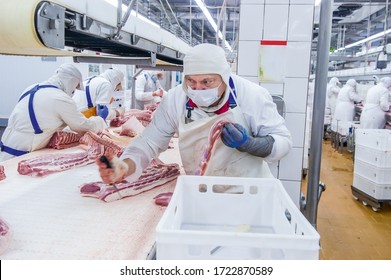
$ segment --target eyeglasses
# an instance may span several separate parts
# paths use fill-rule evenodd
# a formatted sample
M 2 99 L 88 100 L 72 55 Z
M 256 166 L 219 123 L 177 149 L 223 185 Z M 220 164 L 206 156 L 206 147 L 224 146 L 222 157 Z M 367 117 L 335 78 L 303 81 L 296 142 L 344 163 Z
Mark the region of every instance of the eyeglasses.
M 211 88 L 216 87 L 220 84 L 222 83 L 221 78 L 206 78 L 200 81 L 197 81 L 188 76 L 185 77 L 186 81 L 186 84 L 191 87 L 194 88 L 200 87 L 205 88 Z

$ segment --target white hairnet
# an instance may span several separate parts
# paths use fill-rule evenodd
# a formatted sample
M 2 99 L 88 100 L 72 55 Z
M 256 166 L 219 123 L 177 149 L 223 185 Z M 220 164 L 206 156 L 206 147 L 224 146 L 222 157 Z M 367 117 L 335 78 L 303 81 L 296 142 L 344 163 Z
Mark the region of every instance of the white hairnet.
M 386 88 L 390 88 L 391 86 L 391 78 L 389 77 L 384 77 L 382 78 L 381 78 L 380 82 L 384 84 Z
M 122 82 L 124 78 L 124 76 L 123 72 L 117 69 L 107 69 L 106 71 L 101 74 L 101 76 L 102 76 L 109 81 L 112 85 L 114 90 L 116 86 Z
M 226 59 L 225 52 L 221 47 L 211 44 L 204 43 L 206 44 L 200 44 L 191 48 L 184 58 L 184 75 L 209 74 L 219 74 L 222 78 L 225 84 L 229 86 L 229 78 L 231 74 L 231 70 L 229 65 Z M 184 82 L 183 86 L 186 87 Z
M 351 86 L 354 87 L 358 84 L 357 83 L 356 80 L 352 79 L 349 79 L 346 84 Z
M 332 85 L 336 86 L 336 85 L 340 84 L 339 79 L 336 77 L 334 77 L 330 79 L 329 84 Z
M 79 84 L 81 88 L 82 86 L 82 76 L 81 72 L 72 64 L 68 63 L 67 64 L 63 64 L 55 71 L 55 75 L 61 82 L 62 86 L 62 90 L 64 90 L 67 94 L 71 96 Z

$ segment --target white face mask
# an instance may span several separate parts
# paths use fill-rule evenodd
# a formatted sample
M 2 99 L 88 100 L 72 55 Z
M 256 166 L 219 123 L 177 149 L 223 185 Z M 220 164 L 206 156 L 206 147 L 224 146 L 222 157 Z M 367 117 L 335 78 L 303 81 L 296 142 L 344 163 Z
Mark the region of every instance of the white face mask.
M 221 84 L 220 82 L 220 85 L 214 88 L 202 90 L 194 90 L 190 87 L 188 85 L 188 92 L 187 94 L 192 101 L 198 106 L 203 107 L 208 107 L 217 101 L 219 98 L 218 94 L 219 94 L 218 90 Z

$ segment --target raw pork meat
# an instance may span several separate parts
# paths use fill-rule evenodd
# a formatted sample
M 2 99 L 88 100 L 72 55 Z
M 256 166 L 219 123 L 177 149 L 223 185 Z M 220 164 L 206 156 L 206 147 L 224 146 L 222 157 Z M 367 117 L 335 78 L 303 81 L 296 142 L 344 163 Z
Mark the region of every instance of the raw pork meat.
M 6 179 L 5 171 L 4 170 L 4 166 L 2 165 L 0 165 L 0 181 Z
M 7 223 L 0 217 L 0 255 L 8 248 L 11 241 L 12 235 L 12 233 Z
M 95 162 L 95 159 L 102 155 L 114 155 L 119 156 L 122 152 L 122 148 L 109 140 L 101 138 L 100 136 L 91 132 L 87 132 L 80 140 L 81 147 L 85 149 L 85 151 L 76 153 L 56 154 L 47 154 L 33 158 L 20 161 L 18 164 L 18 172 L 22 175 L 28 175 L 36 177 L 44 176 L 49 174 L 66 170 L 79 166 L 84 166 Z
M 83 135 L 78 134 L 78 133 L 62 131 L 56 131 L 51 138 L 47 146 L 49 148 L 60 149 L 64 149 L 72 147 L 79 145 L 79 141 L 82 136 Z
M 120 133 L 121 136 L 125 136 L 134 137 L 141 134 L 143 131 L 145 127 L 142 125 L 140 121 L 138 121 L 136 117 L 132 116 L 122 125 L 122 129 Z
M 87 183 L 81 186 L 80 191 L 82 196 L 98 198 L 106 202 L 109 202 L 136 195 L 154 188 L 175 179 L 179 176 L 180 172 L 179 166 L 176 164 L 165 164 L 156 159 L 151 162 L 149 166 L 143 170 L 142 174 L 135 182 L 129 182 L 125 180 L 116 184 L 116 188 L 111 185 L 107 185 L 102 182 L 97 182 Z

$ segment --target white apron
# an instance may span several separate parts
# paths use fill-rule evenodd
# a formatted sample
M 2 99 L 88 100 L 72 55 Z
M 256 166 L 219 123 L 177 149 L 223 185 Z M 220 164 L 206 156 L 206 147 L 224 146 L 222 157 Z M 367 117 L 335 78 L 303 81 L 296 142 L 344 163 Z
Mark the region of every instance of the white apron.
M 385 127 L 386 121 L 385 116 L 385 112 L 381 109 L 379 105 L 371 104 L 366 104 L 362 112 L 360 119 L 361 128 L 366 129 L 382 129 Z
M 182 116 L 179 125 L 179 135 L 178 142 L 183 166 L 186 174 L 193 175 L 199 164 L 203 153 L 208 144 L 208 139 L 211 128 L 217 121 L 227 118 L 234 122 L 239 123 L 249 131 L 245 120 L 239 107 L 239 105 L 222 114 L 210 117 L 204 111 L 205 117 L 185 124 L 185 115 Z M 264 178 L 273 178 L 268 165 L 262 158 L 254 156 L 248 153 L 239 151 L 235 149 L 226 146 L 219 137 L 214 145 L 210 159 L 206 169 L 204 175 L 209 176 L 253 177 Z

